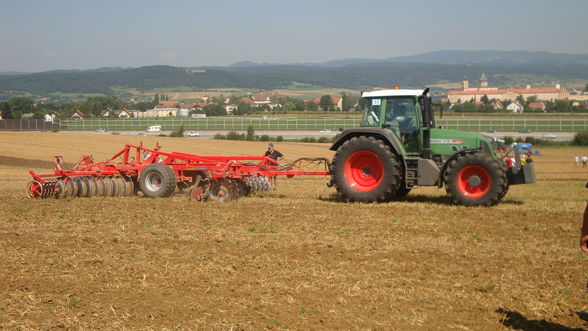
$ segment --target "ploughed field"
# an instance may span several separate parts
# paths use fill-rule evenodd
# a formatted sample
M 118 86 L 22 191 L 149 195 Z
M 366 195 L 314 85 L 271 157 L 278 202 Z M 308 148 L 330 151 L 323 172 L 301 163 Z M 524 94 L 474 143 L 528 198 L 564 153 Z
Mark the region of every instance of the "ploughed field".
M 318 329 L 505 329 L 588 328 L 587 280 L 588 257 L 578 250 L 579 229 L 587 195 L 588 169 L 573 166 L 573 155 L 587 153 L 586 149 L 541 149 L 541 156 L 535 157 L 538 183 L 511 187 L 503 202 L 492 208 L 469 208 L 450 205 L 444 189 L 422 188 L 411 191 L 406 201 L 375 204 L 339 202 L 324 176 L 279 179 L 279 190 L 224 203 L 188 201 L 187 196 L 179 193 L 170 198 L 152 199 L 137 197 L 28 200 L 24 192 L 30 169 L 49 173 L 53 155 L 63 155 L 66 162 L 75 163 L 82 154 L 92 154 L 95 160 L 106 159 L 128 143 L 152 146 L 158 139 L 163 150 L 208 155 L 261 155 L 265 150 L 264 142 L 233 142 L 197 139 L 61 133 L 0 133 L 0 328 L 109 328 Z M 275 146 L 290 160 L 305 156 L 333 158 L 327 144 L 279 143 Z

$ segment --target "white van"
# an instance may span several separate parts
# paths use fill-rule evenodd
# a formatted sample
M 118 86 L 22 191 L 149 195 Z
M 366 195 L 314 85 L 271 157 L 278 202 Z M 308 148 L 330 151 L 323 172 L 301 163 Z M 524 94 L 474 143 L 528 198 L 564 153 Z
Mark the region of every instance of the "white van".
M 161 125 L 155 125 L 153 126 L 149 126 L 149 128 L 145 131 L 150 132 L 161 132 Z

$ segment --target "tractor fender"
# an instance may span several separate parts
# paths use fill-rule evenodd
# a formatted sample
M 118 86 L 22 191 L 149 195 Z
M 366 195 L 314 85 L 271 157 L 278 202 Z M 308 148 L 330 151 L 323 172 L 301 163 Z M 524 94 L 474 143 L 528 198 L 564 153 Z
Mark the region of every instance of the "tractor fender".
M 471 153 L 479 152 L 481 150 L 479 149 L 466 149 L 458 152 L 457 152 L 449 157 L 445 162 L 442 167 L 439 176 L 439 182 L 438 187 L 441 188 L 444 184 L 445 173 L 449 164 L 455 159 L 460 156 L 463 155 Z
M 351 128 L 353 129 L 348 129 L 341 132 L 335 137 L 335 141 L 329 149 L 335 151 L 344 143 L 348 140 L 354 137 L 363 136 L 372 136 L 378 139 L 381 139 L 385 143 L 390 146 L 392 152 L 396 154 L 402 163 L 403 169 L 406 169 L 405 161 L 404 159 L 405 151 L 403 147 L 399 141 L 390 130 L 378 128 Z

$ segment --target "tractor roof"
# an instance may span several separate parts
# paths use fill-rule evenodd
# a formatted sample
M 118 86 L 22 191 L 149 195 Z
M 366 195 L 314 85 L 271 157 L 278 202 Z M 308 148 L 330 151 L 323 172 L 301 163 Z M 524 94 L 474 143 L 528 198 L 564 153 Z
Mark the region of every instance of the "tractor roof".
M 425 91 L 423 90 L 419 90 L 399 89 L 390 89 L 386 90 L 380 90 L 368 92 L 364 92 L 361 96 L 365 98 L 374 97 L 383 97 L 406 96 L 420 96 Z

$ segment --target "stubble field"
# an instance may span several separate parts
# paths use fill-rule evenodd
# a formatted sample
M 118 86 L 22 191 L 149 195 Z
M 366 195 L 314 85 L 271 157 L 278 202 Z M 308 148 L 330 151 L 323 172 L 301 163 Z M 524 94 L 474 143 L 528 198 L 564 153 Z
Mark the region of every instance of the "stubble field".
M 83 154 L 91 154 L 98 160 L 107 158 L 128 143 L 138 144 L 138 137 L 60 133 L 0 133 L 0 328 L 162 329 L 458 329 L 462 330 L 588 328 L 586 290 L 588 258 L 578 250 L 579 229 L 587 195 L 588 169 L 572 166 L 572 156 L 588 152 L 584 149 L 543 149 L 535 159 L 539 183 L 512 187 L 502 203 L 492 208 L 468 208 L 449 205 L 444 189 L 424 188 L 413 190 L 406 201 L 377 204 L 341 203 L 323 176 L 279 180 L 279 190 L 225 203 L 196 203 L 179 194 L 167 199 L 127 198 L 89 198 L 62 200 L 28 200 L 24 194 L 30 168 L 47 173 L 53 155 L 63 155 L 66 162 L 75 162 Z M 208 155 L 259 155 L 265 150 L 263 143 L 151 137 L 141 137 L 149 147 L 158 139 L 164 150 Z M 333 157 L 326 144 L 277 143 L 276 147 L 290 160 L 303 156 Z

